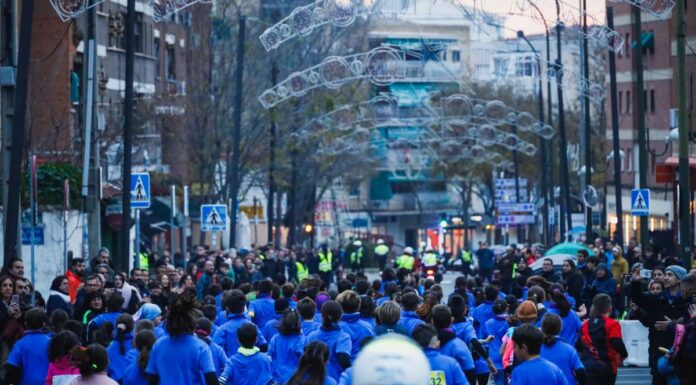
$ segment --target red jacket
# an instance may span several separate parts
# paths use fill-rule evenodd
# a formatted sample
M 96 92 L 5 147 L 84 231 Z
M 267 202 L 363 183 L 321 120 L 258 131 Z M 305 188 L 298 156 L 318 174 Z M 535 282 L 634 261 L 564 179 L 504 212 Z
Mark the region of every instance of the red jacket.
M 78 289 L 82 282 L 82 278 L 70 270 L 66 274 L 69 284 L 69 288 L 68 292 L 70 299 L 70 301 L 73 305 L 75 301 Z

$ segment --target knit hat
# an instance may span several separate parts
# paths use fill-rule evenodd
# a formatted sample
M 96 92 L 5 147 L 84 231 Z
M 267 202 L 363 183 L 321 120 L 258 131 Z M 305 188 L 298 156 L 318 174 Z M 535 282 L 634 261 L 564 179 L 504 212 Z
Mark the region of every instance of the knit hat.
M 608 272 L 609 271 L 608 267 L 606 263 L 600 263 L 598 264 L 596 269 L 602 269 Z
M 162 313 L 160 308 L 158 305 L 150 303 L 146 303 L 134 314 L 133 318 L 136 322 L 141 319 L 151 320 L 151 321 L 158 317 Z
M 525 300 L 517 307 L 515 315 L 519 320 L 524 322 L 536 320 L 537 316 L 537 308 L 533 301 Z
M 670 271 L 680 280 L 681 280 L 687 275 L 687 271 L 684 267 L 677 265 L 670 265 L 664 270 L 669 271 Z
M 316 295 L 315 300 L 317 307 L 318 310 L 320 310 L 323 304 L 327 301 L 331 299 L 329 295 L 327 293 L 321 292 Z

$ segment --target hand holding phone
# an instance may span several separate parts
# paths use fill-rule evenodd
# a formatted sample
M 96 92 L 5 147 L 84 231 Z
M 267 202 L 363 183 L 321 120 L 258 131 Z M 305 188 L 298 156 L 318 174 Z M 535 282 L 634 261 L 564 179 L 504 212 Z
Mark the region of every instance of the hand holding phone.
M 10 302 L 10 306 L 15 305 L 19 306 L 19 295 L 15 294 L 13 295 L 12 296 Z

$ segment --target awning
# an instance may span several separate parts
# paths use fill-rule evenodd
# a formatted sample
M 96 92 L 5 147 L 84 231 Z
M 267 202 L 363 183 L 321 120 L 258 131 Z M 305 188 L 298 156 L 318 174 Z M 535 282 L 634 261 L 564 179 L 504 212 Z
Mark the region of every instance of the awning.
M 678 167 L 679 165 L 679 158 L 677 157 L 669 157 L 662 163 L 665 165 L 674 167 Z M 689 157 L 689 164 L 690 168 L 696 168 L 696 157 Z

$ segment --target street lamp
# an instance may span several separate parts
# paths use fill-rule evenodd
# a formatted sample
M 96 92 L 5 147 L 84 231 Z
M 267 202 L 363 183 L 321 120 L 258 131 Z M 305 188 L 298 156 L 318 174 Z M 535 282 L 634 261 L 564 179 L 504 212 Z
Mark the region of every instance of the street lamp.
M 543 223 L 543 239 L 546 244 L 550 244 L 549 230 L 548 191 L 548 175 L 545 171 L 545 166 L 547 163 L 547 158 L 546 149 L 548 140 L 541 136 L 539 137 L 540 145 L 540 160 L 542 165 L 541 172 L 542 195 L 544 199 L 544 204 L 542 209 Z M 538 101 L 538 107 L 539 119 L 542 124 L 544 124 L 544 106 L 542 82 L 542 78 L 541 55 L 525 35 L 523 31 L 519 30 L 517 34 L 518 39 L 525 41 L 535 55 L 537 64 L 538 84 L 537 83 Z

